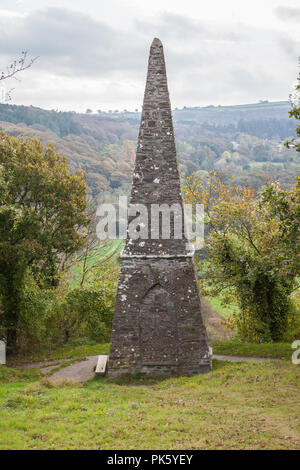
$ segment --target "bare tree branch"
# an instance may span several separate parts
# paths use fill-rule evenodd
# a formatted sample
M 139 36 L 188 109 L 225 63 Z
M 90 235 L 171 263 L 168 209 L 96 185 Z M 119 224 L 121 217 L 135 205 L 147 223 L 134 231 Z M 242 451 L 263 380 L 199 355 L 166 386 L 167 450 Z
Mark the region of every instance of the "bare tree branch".
M 16 79 L 18 78 L 14 76 L 22 71 L 23 71 L 31 67 L 35 61 L 39 58 L 39 56 L 33 57 L 35 58 L 28 59 L 28 51 L 25 50 L 21 52 L 21 56 L 17 59 L 13 61 L 10 65 L 6 67 L 6 72 L 2 71 L 1 75 L 0 76 L 0 81 L 10 78 L 14 78 Z

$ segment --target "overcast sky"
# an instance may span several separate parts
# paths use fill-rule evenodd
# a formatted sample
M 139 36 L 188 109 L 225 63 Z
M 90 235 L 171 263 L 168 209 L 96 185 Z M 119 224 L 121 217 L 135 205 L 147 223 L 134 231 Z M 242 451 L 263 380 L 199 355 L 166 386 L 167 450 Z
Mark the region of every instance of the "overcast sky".
M 153 37 L 159 37 L 164 44 L 172 107 L 237 104 L 256 102 L 261 99 L 276 100 L 287 100 L 299 72 L 298 61 L 300 54 L 300 0 L 152 0 L 148 2 L 139 0 L 0 0 L 0 30 L 1 34 L 0 71 L 25 48 L 34 56 L 40 56 L 33 66 L 22 74 L 22 82 L 6 83 L 6 87 L 14 86 L 13 103 L 39 106 L 50 109 L 85 111 L 88 107 L 94 109 L 141 109 L 149 48 Z

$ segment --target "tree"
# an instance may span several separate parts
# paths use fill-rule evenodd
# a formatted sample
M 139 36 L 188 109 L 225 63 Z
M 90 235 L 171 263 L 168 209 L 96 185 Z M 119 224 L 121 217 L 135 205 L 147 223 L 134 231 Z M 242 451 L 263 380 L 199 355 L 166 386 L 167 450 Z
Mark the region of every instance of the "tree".
M 238 329 L 243 338 L 252 341 L 278 341 L 283 339 L 293 310 L 290 294 L 297 288 L 296 278 L 300 271 L 300 261 L 299 257 L 300 245 L 299 236 L 300 226 L 299 183 L 296 190 L 291 192 L 284 191 L 276 184 L 268 184 L 256 195 L 253 189 L 226 186 L 215 173 L 211 172 L 207 182 L 200 181 L 194 177 L 187 179 L 185 190 L 187 203 L 197 202 L 204 204 L 207 225 L 209 232 L 206 241 L 206 248 L 209 254 L 203 287 L 211 295 L 223 294 L 224 300 L 237 299 L 241 312 L 237 320 Z
M 76 252 L 84 244 L 84 235 L 80 232 L 87 224 L 89 220 L 86 214 L 86 186 L 83 174 L 79 172 L 72 176 L 69 172 L 66 158 L 56 152 L 54 146 L 50 145 L 45 149 L 38 139 L 17 138 L 1 133 L 0 138 L 0 294 L 2 306 L 2 323 L 6 329 L 8 347 L 11 351 L 17 348 L 17 328 L 25 274 L 29 266 L 36 276 L 40 275 L 49 283 L 53 285 L 57 282 L 59 256 Z
M 87 279 L 91 271 L 95 270 L 95 267 L 107 262 L 117 254 L 118 247 L 110 251 L 110 253 L 102 257 L 100 255 L 102 248 L 105 254 L 110 242 L 104 241 L 100 241 L 97 235 L 97 208 L 93 200 L 91 198 L 88 202 L 87 211 L 90 221 L 87 225 L 84 235 L 84 245 L 82 249 L 78 251 L 75 258 L 72 259 L 71 264 L 67 265 L 68 259 L 65 260 L 63 271 L 69 270 L 74 263 L 77 265 L 76 274 L 77 281 L 80 287 L 80 288 L 84 287 Z
M 295 118 L 296 120 L 300 121 L 300 76 L 299 76 L 296 83 L 294 92 L 290 97 L 293 106 L 291 111 L 289 113 L 290 118 Z M 295 143 L 294 145 L 295 139 L 296 138 L 294 138 L 289 141 L 285 142 L 285 146 L 289 149 L 292 145 L 296 150 L 296 151 L 300 152 L 300 142 Z M 296 128 L 296 132 L 298 137 L 300 137 L 300 123 Z
M 6 70 L 1 72 L 0 77 L 0 82 L 4 80 L 10 79 L 14 79 L 18 80 L 16 75 L 25 70 L 31 67 L 38 58 L 39 57 L 35 57 L 28 60 L 28 51 L 23 50 L 19 58 L 12 61 L 6 68 Z M 12 88 L 6 92 L 2 97 L 2 101 L 6 102 L 7 101 L 11 101 L 11 93 L 14 89 Z

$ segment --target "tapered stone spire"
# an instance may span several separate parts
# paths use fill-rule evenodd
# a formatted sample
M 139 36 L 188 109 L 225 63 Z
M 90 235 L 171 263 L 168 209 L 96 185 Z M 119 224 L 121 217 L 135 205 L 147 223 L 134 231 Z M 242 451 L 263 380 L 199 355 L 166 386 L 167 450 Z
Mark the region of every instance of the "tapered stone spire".
M 140 127 L 131 195 L 131 204 L 146 204 L 150 217 L 152 204 L 178 204 L 182 210 L 182 200 L 173 126 L 163 48 L 161 41 L 155 37 L 152 43 L 149 58 L 147 78 Z M 148 230 L 148 240 L 144 243 L 139 239 L 135 240 L 128 236 L 123 253 L 123 255 L 151 255 L 162 256 L 187 255 L 187 238 L 176 239 L 172 238 L 167 240 L 162 239 L 156 240 L 150 237 L 151 224 L 149 219 Z
M 108 369 L 109 376 L 114 377 L 129 373 L 143 373 L 149 375 L 190 375 L 211 370 L 211 360 L 206 334 L 201 315 L 200 303 L 192 256 L 187 239 L 183 236 L 179 238 L 174 226 L 183 228 L 183 207 L 177 159 L 163 48 L 161 41 L 155 37 L 151 45 L 147 77 L 130 202 L 131 206 L 140 205 L 147 209 L 148 219 L 137 225 L 142 237 L 131 236 L 130 225 L 136 218 L 136 213 L 129 217 L 129 230 L 123 253 L 116 302 Z M 159 220 L 159 233 L 153 236 L 154 219 L 152 209 L 164 205 L 174 209 L 170 216 L 170 236 L 166 236 L 162 229 L 163 221 Z M 142 213 L 138 210 L 137 215 Z

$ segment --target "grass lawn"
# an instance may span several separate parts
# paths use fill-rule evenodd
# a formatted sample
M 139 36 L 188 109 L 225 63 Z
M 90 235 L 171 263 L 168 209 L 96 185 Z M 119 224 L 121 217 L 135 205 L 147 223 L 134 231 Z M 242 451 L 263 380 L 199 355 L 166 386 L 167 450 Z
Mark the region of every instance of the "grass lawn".
M 291 343 L 264 343 L 260 344 L 248 343 L 244 343 L 236 341 L 214 341 L 211 345 L 213 349 L 213 354 L 218 354 L 239 356 L 252 357 L 258 357 L 271 358 L 286 359 L 291 360 L 291 357 L 294 351 L 291 347 Z
M 0 367 L 0 449 L 219 449 L 300 449 L 300 367 L 285 361 L 273 363 L 234 363 L 214 361 L 213 373 L 190 377 L 163 379 L 124 378 L 113 382 L 107 378 L 96 378 L 84 384 L 70 384 L 50 385 L 47 379 L 41 379 L 38 370 L 21 371 Z
M 67 345 L 55 350 L 32 354 L 33 355 L 19 356 L 15 356 L 7 359 L 8 366 L 13 366 L 16 364 L 31 362 L 49 361 L 53 360 L 66 359 L 82 359 L 89 355 L 105 354 L 109 354 L 109 343 L 105 343 L 103 344 L 91 344 L 75 346 L 73 345 Z

